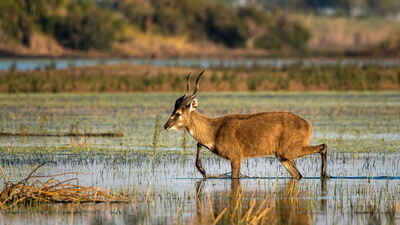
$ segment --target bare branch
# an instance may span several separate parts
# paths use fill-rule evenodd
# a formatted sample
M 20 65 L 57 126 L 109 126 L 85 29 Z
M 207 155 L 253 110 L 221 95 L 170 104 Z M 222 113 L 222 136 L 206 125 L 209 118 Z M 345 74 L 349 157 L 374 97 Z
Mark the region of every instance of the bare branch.
M 45 165 L 45 162 L 38 164 L 36 164 L 28 176 L 20 182 L 18 183 L 21 184 L 26 183 L 38 169 L 44 165 Z

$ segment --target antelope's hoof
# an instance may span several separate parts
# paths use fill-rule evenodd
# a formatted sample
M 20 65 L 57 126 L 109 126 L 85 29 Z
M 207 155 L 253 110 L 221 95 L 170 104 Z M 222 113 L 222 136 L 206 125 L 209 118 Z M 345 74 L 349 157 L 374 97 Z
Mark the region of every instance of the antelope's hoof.
M 240 174 L 239 178 L 248 178 L 250 177 L 244 174 Z
M 303 178 L 304 177 L 300 174 L 297 176 L 293 177 L 293 179 L 299 180 Z
M 321 174 L 321 179 L 327 179 L 331 178 L 331 176 L 327 174 Z

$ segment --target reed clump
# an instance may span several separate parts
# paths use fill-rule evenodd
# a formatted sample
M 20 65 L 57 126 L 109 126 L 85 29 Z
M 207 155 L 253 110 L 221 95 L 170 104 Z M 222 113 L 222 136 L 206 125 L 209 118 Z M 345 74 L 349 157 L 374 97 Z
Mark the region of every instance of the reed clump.
M 0 194 L 0 209 L 8 209 L 18 205 L 37 203 L 88 203 L 117 202 L 127 202 L 130 200 L 127 196 L 102 188 L 79 185 L 79 181 L 78 178 L 72 178 L 64 180 L 58 178 L 67 175 L 76 174 L 78 173 L 66 173 L 43 176 L 38 176 L 34 175 L 38 169 L 46 163 L 42 163 L 34 166 L 29 174 L 23 179 L 14 183 L 9 181 L 3 169 L 0 166 L 0 170 L 4 183 L 4 187 Z M 41 179 L 48 178 L 43 182 Z

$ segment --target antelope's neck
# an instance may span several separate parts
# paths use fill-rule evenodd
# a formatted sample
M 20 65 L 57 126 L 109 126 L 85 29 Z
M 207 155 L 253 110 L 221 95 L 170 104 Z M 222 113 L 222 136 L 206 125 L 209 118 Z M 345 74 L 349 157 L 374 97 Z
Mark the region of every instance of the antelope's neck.
M 191 113 L 190 121 L 190 125 L 186 128 L 187 130 L 196 141 L 205 146 L 211 150 L 215 147 L 215 140 L 217 125 L 216 127 L 215 119 L 209 118 L 203 115 L 196 111 L 195 111 Z

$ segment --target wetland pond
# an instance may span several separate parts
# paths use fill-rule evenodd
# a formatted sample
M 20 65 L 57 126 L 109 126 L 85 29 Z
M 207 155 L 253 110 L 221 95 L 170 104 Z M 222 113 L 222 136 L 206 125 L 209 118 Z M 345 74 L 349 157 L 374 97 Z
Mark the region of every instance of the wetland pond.
M 313 124 L 312 144 L 324 143 L 328 145 L 327 173 L 333 178 L 323 181 L 319 179 L 320 163 L 319 154 L 295 160 L 305 178 L 294 182 L 278 160 L 272 157 L 244 159 L 241 171 L 250 178 L 237 180 L 225 179 L 209 179 L 203 182 L 194 165 L 195 155 L 195 143 L 191 137 L 183 132 L 166 132 L 161 128 L 170 113 L 175 100 L 179 94 L 65 94 L 32 94 L 0 95 L 0 133 L 25 133 L 50 134 L 54 136 L 0 136 L 0 164 L 8 176 L 15 180 L 25 177 L 36 163 L 47 162 L 37 173 L 45 175 L 67 172 L 80 172 L 76 175 L 66 175 L 66 179 L 78 176 L 80 185 L 90 185 L 128 194 L 133 200 L 127 203 L 81 204 L 44 204 L 18 207 L 0 212 L 0 224 L 214 224 L 316 224 L 400 224 L 400 93 L 394 92 L 371 93 L 199 93 L 199 110 L 211 117 L 231 113 L 246 113 L 266 111 L 289 111 L 299 114 Z M 217 174 L 230 171 L 229 162 L 203 150 L 203 166 L 209 174 Z M 124 137 L 98 137 L 82 136 L 66 137 L 62 133 L 122 133 Z M 1 180 L 0 189 L 5 185 Z

